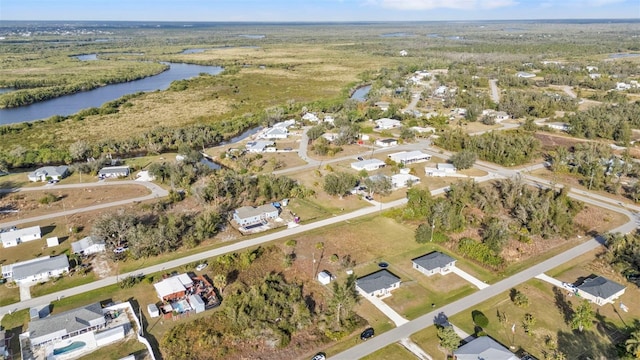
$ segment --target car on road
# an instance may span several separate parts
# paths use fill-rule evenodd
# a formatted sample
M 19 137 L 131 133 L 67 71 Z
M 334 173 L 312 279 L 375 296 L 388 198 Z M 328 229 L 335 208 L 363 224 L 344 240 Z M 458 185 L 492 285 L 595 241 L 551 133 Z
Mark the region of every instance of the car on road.
M 198 265 L 197 265 L 195 269 L 197 270 L 195 271 L 201 271 L 205 269 L 208 265 L 207 263 L 202 263 Z
M 119 254 L 123 253 L 129 248 L 125 247 L 116 247 L 113 251 L 114 253 Z
M 326 354 L 322 352 L 318 352 L 312 359 L 313 360 L 326 360 Z
M 373 337 L 375 333 L 374 329 L 370 327 L 370 328 L 365 329 L 361 334 L 360 336 L 361 340 L 365 341 Z
M 365 199 L 369 201 L 373 201 L 373 197 L 369 195 L 367 195 L 366 194 Z

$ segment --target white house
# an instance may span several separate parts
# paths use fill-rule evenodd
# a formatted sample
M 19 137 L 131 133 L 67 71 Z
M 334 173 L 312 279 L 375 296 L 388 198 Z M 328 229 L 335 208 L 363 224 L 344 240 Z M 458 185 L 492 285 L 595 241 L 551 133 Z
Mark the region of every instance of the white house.
M 260 133 L 261 134 L 257 137 L 259 138 L 268 139 L 285 139 L 289 136 L 287 127 L 273 127 L 267 129 Z
M 443 163 L 438 163 L 437 165 L 436 163 L 436 168 L 426 167 L 425 168 L 425 172 L 427 176 L 438 177 L 444 177 L 449 176 L 455 174 L 457 170 L 453 164 Z
M 339 138 L 339 134 L 333 133 L 325 133 L 320 136 L 324 138 L 328 141 L 331 142 L 332 142 Z
M 21 243 L 41 239 L 41 230 L 39 226 L 34 226 L 26 228 L 11 230 L 0 233 L 0 239 L 4 248 L 12 247 L 16 246 Z
M 374 104 L 378 108 L 383 111 L 387 111 L 389 108 L 390 104 L 389 102 L 379 101 Z
M 385 130 L 390 129 L 397 128 L 402 126 L 401 121 L 393 119 L 387 118 L 380 118 L 382 119 L 375 120 L 376 127 L 381 130 Z
M 69 170 L 68 166 L 61 165 L 56 167 L 52 166 L 47 166 L 39 168 L 32 172 L 28 174 L 28 179 L 33 182 L 41 181 L 54 180 L 60 180 L 64 178 L 69 174 Z
M 433 127 L 423 127 L 413 126 L 415 127 L 411 127 L 410 129 L 417 133 L 422 134 L 431 133 L 435 133 L 436 129 Z
M 590 72 L 589 77 L 594 80 L 600 78 L 601 78 L 601 74 L 599 73 L 591 73 Z
M 279 215 L 279 211 L 274 205 L 270 204 L 266 204 L 256 207 L 248 206 L 244 206 L 235 210 L 233 215 L 233 219 L 235 220 L 237 224 L 243 227 L 262 223 L 267 221 L 270 219 L 276 219 Z
M 319 120 L 319 118 L 313 113 L 307 112 L 302 116 L 302 120 L 312 122 L 318 122 Z
M 516 73 L 516 76 L 520 78 L 533 78 L 537 75 L 530 73 L 521 71 Z
M 509 119 L 510 117 L 506 112 L 502 111 L 499 111 L 494 114 L 494 118 L 496 123 L 500 123 L 501 122 Z
M 125 177 L 129 176 L 130 172 L 130 167 L 128 166 L 111 166 L 109 167 L 105 167 L 99 170 L 98 175 L 99 178 L 110 178 Z
M 60 256 L 51 257 L 47 256 L 13 264 L 2 266 L 3 277 L 19 283 L 29 283 L 37 281 L 47 281 L 49 278 L 63 275 L 69 271 L 69 263 L 66 255 L 58 255 Z
M 32 347 L 37 347 L 62 340 L 62 338 L 71 338 L 87 332 L 101 330 L 106 326 L 106 319 L 99 301 L 89 305 L 39 319 L 34 320 L 29 323 L 27 333 Z
M 601 306 L 612 303 L 625 293 L 626 288 L 622 285 L 601 276 L 597 276 L 597 277 L 585 279 L 581 285 L 577 286 L 577 294 L 582 297 Z
M 435 251 L 425 255 L 412 259 L 413 268 L 428 276 L 431 276 L 435 274 L 440 274 L 445 275 L 451 272 L 457 260 L 443 253 Z
M 385 297 L 391 295 L 391 291 L 399 288 L 401 282 L 399 278 L 387 270 L 383 269 L 360 278 L 356 279 L 356 289 L 364 296 L 368 296 Z
M 88 236 L 78 241 L 71 243 L 72 252 L 75 254 L 86 255 L 84 256 L 106 251 L 105 250 L 105 242 L 96 238 L 91 236 Z
M 266 152 L 268 148 L 273 147 L 274 147 L 275 143 L 276 142 L 270 141 L 251 141 L 253 142 L 248 142 L 246 145 L 246 150 L 252 153 L 259 153 Z
M 399 52 L 400 56 L 404 56 L 403 57 L 408 55 L 408 52 L 406 50 L 402 50 Z
M 586 70 L 589 72 L 598 71 L 598 67 L 596 66 L 586 66 Z
M 387 138 L 389 139 L 380 139 L 376 140 L 375 144 L 378 146 L 383 147 L 389 147 L 396 146 L 398 145 L 398 141 L 395 139 Z
M 296 123 L 295 119 L 290 119 L 285 121 L 277 123 L 272 126 L 272 128 L 282 128 L 287 129 L 290 127 L 295 125 Z
M 401 188 L 406 187 L 410 185 L 416 184 L 420 182 L 420 178 L 416 176 L 409 174 L 405 174 L 401 173 L 399 174 L 395 174 L 391 176 L 391 180 L 393 188 Z
M 422 162 L 431 160 L 431 155 L 423 153 L 418 150 L 414 151 L 406 151 L 395 153 L 388 155 L 390 159 L 397 163 L 404 164 L 404 165 Z
M 326 115 L 323 120 L 323 122 L 330 123 L 328 124 L 334 125 L 334 123 L 335 119 L 331 116 L 330 115 Z
M 193 281 L 187 273 L 181 274 L 169 277 L 159 282 L 154 284 L 154 287 L 158 296 L 160 300 L 165 301 L 173 300 L 185 297 L 187 295 L 187 291 L 192 288 L 194 284 Z
M 357 162 L 351 163 L 351 167 L 355 170 L 359 171 L 364 170 L 368 171 L 372 171 L 376 170 L 385 166 L 385 164 L 383 161 L 376 159 L 368 159 L 366 160 L 359 161 Z
M 539 125 L 547 126 L 550 128 L 557 130 L 564 131 L 568 131 L 569 129 L 569 124 L 561 122 L 552 122 L 550 123 L 542 123 Z

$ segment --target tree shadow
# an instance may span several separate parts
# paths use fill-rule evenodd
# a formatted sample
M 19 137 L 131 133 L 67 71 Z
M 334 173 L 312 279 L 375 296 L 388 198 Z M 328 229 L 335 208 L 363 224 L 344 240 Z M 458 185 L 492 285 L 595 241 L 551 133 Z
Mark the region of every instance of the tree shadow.
M 20 186 L 17 182 L 11 181 L 2 181 L 4 182 L 0 182 L 0 199 L 4 198 L 4 197 L 9 195 L 9 194 L 17 192 L 20 187 Z
M 617 358 L 616 345 L 604 343 L 602 338 L 596 333 L 591 331 L 585 331 L 581 332 L 577 331 L 568 332 L 560 331 L 557 333 L 558 345 L 558 349 L 561 349 L 564 354 L 571 354 L 571 359 L 585 360 L 590 359 L 613 359 Z
M 438 326 L 443 327 L 450 325 L 449 321 L 448 323 L 448 318 L 444 312 L 439 312 L 434 318 L 434 324 Z
M 571 322 L 574 311 L 572 307 L 572 302 L 568 301 L 565 295 L 561 289 L 557 287 L 553 287 L 554 298 L 556 307 L 561 311 L 565 324 L 569 324 Z
M 304 298 L 304 300 L 306 304 L 307 307 L 312 314 L 315 314 L 317 304 L 313 297 L 314 294 L 312 292 L 311 294 L 307 294 Z

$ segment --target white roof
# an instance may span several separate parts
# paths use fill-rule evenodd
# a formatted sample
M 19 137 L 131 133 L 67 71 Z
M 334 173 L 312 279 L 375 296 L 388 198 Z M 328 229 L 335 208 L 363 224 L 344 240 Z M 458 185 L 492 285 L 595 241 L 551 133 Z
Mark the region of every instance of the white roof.
M 369 159 L 361 161 L 355 162 L 351 164 L 352 167 L 363 168 L 367 167 L 369 165 L 373 165 L 382 166 L 386 164 L 382 161 L 377 159 Z
M 402 123 L 398 120 L 387 118 L 382 118 L 375 121 L 375 123 L 379 126 L 385 126 L 383 125 L 390 126 L 397 126 L 401 124 Z
M 437 169 L 443 170 L 444 169 L 451 169 L 455 170 L 456 169 L 454 165 L 453 164 L 445 163 L 439 163 L 435 166 L 437 166 Z
M 159 296 L 159 297 L 163 298 L 169 295 L 185 291 L 187 287 L 190 287 L 194 284 L 190 277 L 186 274 L 181 274 L 165 279 L 158 283 L 154 284 L 154 287 Z
M 391 176 L 392 182 L 394 186 L 399 187 L 403 187 L 407 186 L 407 182 L 412 181 L 410 182 L 415 183 L 420 182 L 420 178 L 416 176 L 409 174 L 396 174 Z
M 388 157 L 397 162 L 402 161 L 403 161 L 426 158 L 430 158 L 431 156 L 422 152 L 418 150 L 414 150 L 416 151 L 406 151 L 395 153 L 388 155 Z
M 287 128 L 294 125 L 296 121 L 293 119 L 288 119 L 290 120 L 285 120 L 287 121 L 277 123 L 272 126 L 274 128 Z
M 36 234 L 40 234 L 42 229 L 38 226 L 31 227 L 9 231 L 7 231 L 0 233 L 0 239 L 3 243 L 6 242 L 10 242 L 24 236 Z

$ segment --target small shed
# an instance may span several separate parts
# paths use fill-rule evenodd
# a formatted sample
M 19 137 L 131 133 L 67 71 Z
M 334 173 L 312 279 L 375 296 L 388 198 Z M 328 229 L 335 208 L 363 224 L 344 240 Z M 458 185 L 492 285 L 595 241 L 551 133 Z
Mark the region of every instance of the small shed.
M 328 285 L 331 281 L 331 276 L 328 272 L 324 271 L 321 271 L 317 276 L 317 280 L 323 285 Z
M 48 247 L 58 246 L 59 245 L 59 241 L 58 237 L 57 237 L 46 238 L 47 246 Z
M 160 313 L 158 307 L 154 304 L 148 304 L 147 308 L 148 314 L 149 312 L 150 317 L 154 318 L 160 316 Z
M 200 313 L 204 311 L 205 311 L 205 304 L 202 298 L 197 294 L 192 294 L 188 299 L 191 306 L 195 311 L 196 313 Z

